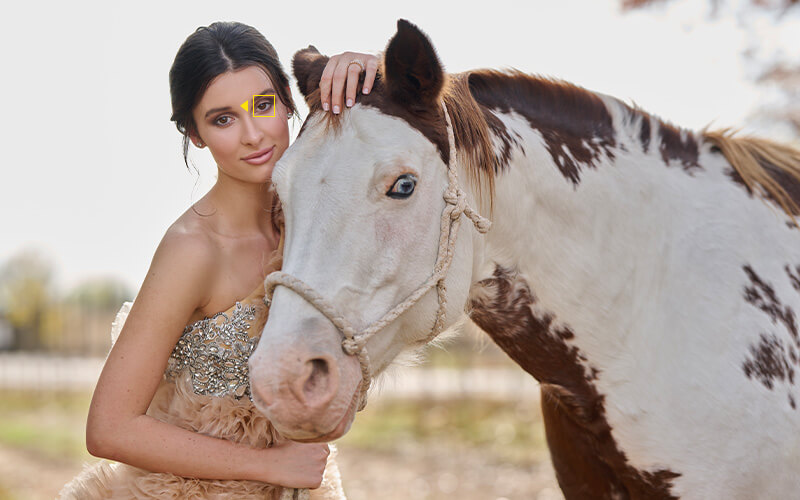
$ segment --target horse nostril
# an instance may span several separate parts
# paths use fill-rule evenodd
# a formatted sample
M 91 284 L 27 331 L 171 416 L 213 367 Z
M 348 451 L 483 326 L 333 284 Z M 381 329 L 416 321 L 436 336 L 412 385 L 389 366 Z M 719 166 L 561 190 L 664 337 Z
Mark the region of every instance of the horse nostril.
M 327 389 L 329 378 L 329 368 L 328 361 L 321 358 L 316 358 L 306 362 L 312 365 L 310 373 L 304 384 L 303 391 L 308 401 L 309 400 L 313 399 L 315 395 L 321 393 L 323 394 L 328 392 Z
M 295 398 L 303 405 L 310 409 L 319 409 L 328 404 L 336 396 L 339 385 L 339 374 L 336 362 L 332 357 L 325 354 L 319 354 L 315 357 L 309 356 L 306 361 L 299 365 L 299 372 L 293 380 L 289 383 L 289 387 Z

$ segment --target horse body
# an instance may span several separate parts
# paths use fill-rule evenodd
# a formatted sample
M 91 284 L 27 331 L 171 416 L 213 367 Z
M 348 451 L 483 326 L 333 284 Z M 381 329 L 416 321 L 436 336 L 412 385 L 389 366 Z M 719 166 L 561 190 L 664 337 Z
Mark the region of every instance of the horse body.
M 761 334 L 776 335 L 784 346 L 797 345 L 789 325 L 777 323 L 761 308 L 747 301 L 746 291 L 754 282 L 746 268 L 770 285 L 785 310 L 800 310 L 800 290 L 794 288 L 787 266 L 800 261 L 800 232 L 782 215 L 731 180 L 729 163 L 707 143 L 699 142 L 696 166 L 688 170 L 678 161 L 663 161 L 656 120 L 641 115 L 631 122 L 632 110 L 615 100 L 603 98 L 613 118 L 616 146 L 599 155 L 594 164 L 578 163 L 581 178 L 575 183 L 564 175 L 541 134 L 517 111 L 492 112 L 518 142 L 496 184 L 494 226 L 485 239 L 487 263 L 498 267 L 472 287 L 472 318 L 544 385 L 543 405 L 562 409 L 546 423 L 558 426 L 557 418 L 577 422 L 569 431 L 586 433 L 589 441 L 603 450 L 596 435 L 605 433 L 605 452 L 617 457 L 598 456 L 604 471 L 629 476 L 626 482 L 648 483 L 643 478 L 660 474 L 673 480 L 656 481 L 645 493 L 704 498 L 711 496 L 776 497 L 798 487 L 798 477 L 789 471 L 800 462 L 799 417 L 794 401 L 798 394 L 792 384 L 775 380 L 771 387 L 744 373 L 759 351 Z M 640 120 L 650 120 L 655 136 L 646 152 L 639 136 Z M 509 317 L 523 315 L 531 309 L 532 320 L 508 327 Z M 549 442 L 554 455 L 572 446 L 553 437 Z M 570 482 L 572 463 L 558 469 L 560 480 Z M 519 300 L 513 307 L 496 290 Z M 529 290 L 520 300 L 519 287 Z
M 766 188 L 766 201 L 747 181 L 747 171 L 732 167 L 722 150 L 731 149 L 726 137 L 685 132 L 614 99 L 563 83 L 514 73 L 480 71 L 446 77 L 427 38 L 409 23 L 398 23 L 398 33 L 387 48 L 382 75 L 370 94 L 339 118 L 321 113 L 316 89 L 325 59 L 312 48 L 295 55 L 295 75 L 312 112 L 299 136 L 272 175 L 286 212 L 284 268 L 330 299 L 359 328 L 376 320 L 429 276 L 435 260 L 446 165 L 456 153 L 469 202 L 491 212 L 493 227 L 485 237 L 462 225 L 447 283 L 448 325 L 465 311 L 517 363 L 542 383 L 542 405 L 548 442 L 560 485 L 568 498 L 788 498 L 800 487 L 800 413 L 794 375 L 800 364 L 800 341 L 795 311 L 800 311 L 800 231 L 782 207 L 780 194 Z M 336 438 L 348 430 L 354 416 L 360 377 L 355 360 L 341 351 L 339 332 L 301 297 L 279 287 L 259 346 L 251 358 L 251 383 L 256 404 L 284 436 L 308 440 Z M 373 375 L 380 372 L 403 350 L 427 343 L 437 304 L 431 292 L 366 344 Z M 387 195 L 404 173 L 419 179 L 412 197 L 400 200 Z M 448 105 L 458 153 L 449 149 L 440 98 Z M 800 203 L 800 180 L 789 179 L 786 189 Z

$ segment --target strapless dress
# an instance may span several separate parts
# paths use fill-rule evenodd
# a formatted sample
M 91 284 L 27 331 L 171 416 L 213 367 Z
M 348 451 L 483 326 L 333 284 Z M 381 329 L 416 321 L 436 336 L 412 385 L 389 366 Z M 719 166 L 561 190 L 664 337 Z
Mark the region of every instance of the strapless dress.
M 169 358 L 166 370 L 147 412 L 152 417 L 195 432 L 261 448 L 268 447 L 282 439 L 270 423 L 254 406 L 250 397 L 248 373 L 248 358 L 255 348 L 268 315 L 268 309 L 263 301 L 264 287 L 260 287 L 228 309 L 190 324 L 185 327 Z M 59 499 L 233 499 L 242 500 L 261 499 L 280 500 L 297 499 L 340 500 L 345 498 L 335 457 L 335 450 L 332 445 L 321 488 L 313 490 L 293 490 L 255 481 L 205 480 L 183 477 L 168 473 L 154 473 L 124 464 L 103 460 L 85 466 L 82 472 L 62 489 Z M 125 302 L 112 326 L 112 343 L 117 339 L 132 304 Z

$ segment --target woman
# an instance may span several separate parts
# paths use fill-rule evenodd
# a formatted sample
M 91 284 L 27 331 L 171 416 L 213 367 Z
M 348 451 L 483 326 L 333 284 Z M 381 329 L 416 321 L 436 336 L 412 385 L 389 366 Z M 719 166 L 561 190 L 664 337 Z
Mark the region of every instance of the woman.
M 343 498 L 338 475 L 326 444 L 303 444 L 282 440 L 251 404 L 246 365 L 266 319 L 262 282 L 265 275 L 279 267 L 279 228 L 272 209 L 276 204 L 269 186 L 273 167 L 289 145 L 288 120 L 296 114 L 287 78 L 272 46 L 256 29 L 239 23 L 220 22 L 198 29 L 181 45 L 169 74 L 174 121 L 184 138 L 184 161 L 191 141 L 198 148 L 208 147 L 218 166 L 218 180 L 208 193 L 175 221 L 162 239 L 134 304 L 118 316 L 117 329 L 124 323 L 98 381 L 88 415 L 86 439 L 89 453 L 129 465 L 102 461 L 90 467 L 62 490 L 62 498 L 278 498 L 283 488 L 315 488 L 319 498 Z M 329 60 L 320 89 L 325 109 L 336 113 L 353 104 L 360 72 L 365 70 L 363 93 L 368 93 L 376 75 L 376 56 L 346 53 Z

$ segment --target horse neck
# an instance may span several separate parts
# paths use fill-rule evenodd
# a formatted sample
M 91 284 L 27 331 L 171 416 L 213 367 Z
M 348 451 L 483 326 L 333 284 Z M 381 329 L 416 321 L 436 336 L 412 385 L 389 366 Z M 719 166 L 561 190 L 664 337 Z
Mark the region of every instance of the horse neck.
M 497 122 L 490 127 L 496 155 L 500 160 L 499 171 L 494 179 L 493 226 L 476 255 L 475 269 L 484 270 L 474 281 L 484 278 L 498 266 L 518 272 L 530 288 L 537 303 L 562 320 L 591 327 L 604 315 L 643 310 L 643 300 L 653 294 L 666 270 L 662 257 L 670 244 L 671 227 L 692 216 L 688 207 L 676 207 L 670 194 L 671 182 L 681 176 L 689 178 L 683 170 L 691 167 L 697 156 L 667 158 L 676 168 L 665 168 L 664 148 L 649 147 L 651 116 L 642 113 L 626 133 L 614 128 L 619 119 L 612 107 L 613 99 L 591 94 L 590 99 L 595 108 L 584 103 L 581 107 L 588 110 L 584 115 L 569 117 L 571 130 L 557 130 L 526 115 L 525 104 L 492 102 L 488 108 Z M 626 330 L 624 323 L 636 318 L 616 318 L 620 334 Z M 679 139 L 684 146 L 691 142 L 688 135 Z

